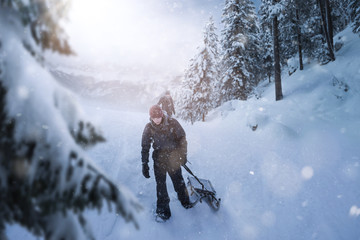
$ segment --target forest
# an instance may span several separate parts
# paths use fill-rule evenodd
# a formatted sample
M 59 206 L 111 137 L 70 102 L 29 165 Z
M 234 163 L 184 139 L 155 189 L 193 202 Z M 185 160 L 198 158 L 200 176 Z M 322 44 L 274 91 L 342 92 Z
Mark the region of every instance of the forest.
M 230 100 L 237 99 L 245 100 L 254 95 L 256 87 L 262 80 L 275 81 L 275 98 L 280 101 L 283 97 L 281 79 L 281 72 L 286 71 L 290 75 L 296 71 L 302 71 L 305 63 L 315 62 L 323 65 L 336 60 L 334 52 L 339 50 L 342 45 L 341 39 L 333 39 L 335 35 L 351 25 L 354 33 L 359 33 L 359 1 L 329 0 L 290 0 L 284 1 L 262 0 L 258 13 L 256 13 L 254 4 L 251 0 L 225 1 L 222 16 L 222 25 L 220 37 L 217 34 L 216 27 L 212 17 L 204 29 L 203 42 L 198 51 L 191 60 L 178 95 L 181 100 L 177 106 L 182 110 L 180 115 L 184 120 L 192 122 L 204 120 L 209 111 Z

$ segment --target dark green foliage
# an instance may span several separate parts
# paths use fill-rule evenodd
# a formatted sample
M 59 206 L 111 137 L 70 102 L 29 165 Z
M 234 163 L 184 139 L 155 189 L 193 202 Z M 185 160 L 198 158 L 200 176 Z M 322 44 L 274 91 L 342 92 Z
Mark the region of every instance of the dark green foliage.
M 88 122 L 85 125 L 83 121 L 78 122 L 78 128 L 75 130 L 70 128 L 70 132 L 77 144 L 78 144 L 84 148 L 92 146 L 100 142 L 105 142 L 105 138 L 103 136 L 96 132 L 96 130 L 92 124 Z
M 74 151 L 69 152 L 68 163 L 67 167 L 58 163 L 51 155 L 47 155 L 51 150 L 51 146 L 43 143 L 34 141 L 17 143 L 14 138 L 14 129 L 16 125 L 16 121 L 8 118 L 4 110 L 6 91 L 0 82 L 0 130 L 1 134 L 0 143 L 0 169 L 7 175 L 1 177 L 0 192 L 1 197 L 0 206 L 0 227 L 4 228 L 4 223 L 11 223 L 16 222 L 27 228 L 34 234 L 40 236 L 51 236 L 52 232 L 47 232 L 47 227 L 46 218 L 61 211 L 65 216 L 69 209 L 78 215 L 82 225 L 85 225 L 86 221 L 81 214 L 85 208 L 102 208 L 103 200 L 115 203 L 116 211 L 124 216 L 126 220 L 133 220 L 133 215 L 127 215 L 120 201 L 120 194 L 116 186 L 104 175 L 89 164 L 85 164 L 83 159 Z M 34 163 L 36 163 L 34 176 L 32 180 L 29 179 L 30 172 Z M 63 181 L 67 182 L 64 187 L 60 187 Z M 66 172 L 64 180 L 62 177 L 64 170 Z M 41 152 L 41 158 L 37 153 Z M 79 173 L 81 181 L 77 182 L 79 178 Z

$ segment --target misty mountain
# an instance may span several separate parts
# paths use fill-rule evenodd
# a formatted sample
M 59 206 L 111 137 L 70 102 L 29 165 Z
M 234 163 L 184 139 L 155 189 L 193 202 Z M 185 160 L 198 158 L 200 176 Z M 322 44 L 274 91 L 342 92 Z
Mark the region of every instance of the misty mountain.
M 102 80 L 90 75 L 85 71 L 82 73 L 78 71 L 75 73 L 57 69 L 52 69 L 50 72 L 58 82 L 82 98 L 104 102 L 112 105 L 138 109 L 147 109 L 149 105 L 156 103 L 159 97 L 163 94 L 165 90 L 175 88 L 181 83 L 181 76 L 173 77 L 168 77 L 167 81 L 164 80 L 160 81 L 151 81 L 147 80 L 141 81 L 121 80 Z

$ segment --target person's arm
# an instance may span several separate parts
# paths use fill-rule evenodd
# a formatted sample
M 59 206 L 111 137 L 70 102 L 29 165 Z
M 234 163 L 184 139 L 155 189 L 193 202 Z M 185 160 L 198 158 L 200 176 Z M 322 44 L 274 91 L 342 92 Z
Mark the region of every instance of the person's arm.
M 171 103 L 172 111 L 174 114 L 175 115 L 176 114 L 175 111 L 173 100 L 170 96 L 170 99 Z
M 142 156 L 142 173 L 145 178 L 150 178 L 148 162 L 149 162 L 149 152 L 152 140 L 150 128 L 150 124 L 147 124 L 143 132 L 142 139 L 142 148 L 141 152 Z
M 150 128 L 150 124 L 147 124 L 143 132 L 142 139 L 142 144 L 141 142 L 142 148 L 141 152 L 142 158 L 142 162 L 143 164 L 147 164 L 149 161 L 149 151 L 151 146 L 152 138 Z
M 161 97 L 158 102 L 157 105 L 162 106 L 163 102 L 163 97 Z

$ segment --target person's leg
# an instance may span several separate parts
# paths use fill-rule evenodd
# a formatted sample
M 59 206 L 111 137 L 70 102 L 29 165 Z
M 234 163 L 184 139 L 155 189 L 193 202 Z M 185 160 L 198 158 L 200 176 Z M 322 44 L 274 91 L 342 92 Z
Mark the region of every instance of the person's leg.
M 166 170 L 163 165 L 158 163 L 154 163 L 154 173 L 156 182 L 157 198 L 157 206 L 156 213 L 160 215 L 161 215 L 162 218 L 167 219 L 171 217 L 171 212 L 169 206 L 170 199 L 169 198 L 166 185 Z
M 184 208 L 191 208 L 192 206 L 189 199 L 189 195 L 186 187 L 185 182 L 183 178 L 181 168 L 176 168 L 178 169 L 168 169 L 168 172 L 173 184 L 174 188 L 177 193 L 178 198 Z

